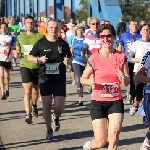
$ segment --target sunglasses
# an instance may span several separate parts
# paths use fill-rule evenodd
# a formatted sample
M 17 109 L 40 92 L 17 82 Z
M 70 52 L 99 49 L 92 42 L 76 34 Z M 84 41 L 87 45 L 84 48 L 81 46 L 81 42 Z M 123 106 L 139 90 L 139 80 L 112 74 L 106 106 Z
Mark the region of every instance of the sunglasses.
M 99 23 L 92 23 L 92 25 L 99 25 Z
M 106 35 L 100 35 L 100 38 L 104 39 L 105 38 L 111 38 L 113 36 L 110 34 Z

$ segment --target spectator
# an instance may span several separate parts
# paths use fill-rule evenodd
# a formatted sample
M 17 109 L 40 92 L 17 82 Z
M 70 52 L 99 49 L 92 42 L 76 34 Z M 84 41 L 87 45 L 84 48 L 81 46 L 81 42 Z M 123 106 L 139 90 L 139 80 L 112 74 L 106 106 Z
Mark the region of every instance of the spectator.
M 122 33 L 126 32 L 126 24 L 123 19 L 122 16 L 119 20 L 119 23 L 118 23 L 116 31 L 117 31 L 117 35 L 119 38 L 120 39 Z

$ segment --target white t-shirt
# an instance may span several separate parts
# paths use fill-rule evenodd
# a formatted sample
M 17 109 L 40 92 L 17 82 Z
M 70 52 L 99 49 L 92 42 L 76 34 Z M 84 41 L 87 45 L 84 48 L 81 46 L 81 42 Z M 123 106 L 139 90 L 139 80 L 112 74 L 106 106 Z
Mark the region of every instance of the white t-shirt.
M 135 41 L 132 45 L 130 50 L 135 54 L 135 58 L 143 58 L 144 55 L 149 51 L 150 51 L 150 41 L 144 42 L 146 41 L 142 41 L 140 38 L 139 40 Z M 135 63 L 133 72 L 137 72 L 138 68 L 138 66 L 141 64 L 139 63 Z
M 17 25 L 19 25 L 21 29 L 25 30 L 25 26 L 23 22 L 19 22 L 19 24 Z
M 3 46 L 4 41 L 5 41 L 10 44 L 11 44 L 11 42 L 12 38 L 10 36 L 6 35 L 0 35 L 0 61 L 3 61 L 8 62 L 12 61 L 12 54 L 11 50 L 9 46 Z
M 67 38 L 73 34 L 72 30 L 68 30 L 66 33 L 66 36 Z
M 143 57 L 142 61 L 141 61 L 140 65 L 146 68 L 147 70 L 147 77 L 150 77 L 150 51 L 148 51 Z M 147 84 L 150 85 L 150 83 Z

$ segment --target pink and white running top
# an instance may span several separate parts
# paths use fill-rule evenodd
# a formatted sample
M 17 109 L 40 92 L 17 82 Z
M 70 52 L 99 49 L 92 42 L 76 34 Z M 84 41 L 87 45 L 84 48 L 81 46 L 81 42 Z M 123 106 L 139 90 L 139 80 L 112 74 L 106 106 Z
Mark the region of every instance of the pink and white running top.
M 83 48 L 87 49 L 88 50 L 90 55 L 91 55 L 97 51 L 101 48 L 100 39 L 98 38 L 94 38 L 92 35 L 88 34 L 83 42 Z
M 123 70 L 125 61 L 127 60 L 126 56 L 121 52 L 120 51 L 116 51 L 114 55 L 108 58 L 104 58 L 102 55 L 101 56 L 97 50 L 93 55 L 92 54 L 88 60 L 88 64 L 93 68 L 93 71 L 95 82 L 96 83 L 91 96 L 91 100 L 102 101 L 115 101 L 121 99 L 122 97 L 120 83 L 119 79 L 117 75 L 118 71 L 118 65 L 120 69 Z

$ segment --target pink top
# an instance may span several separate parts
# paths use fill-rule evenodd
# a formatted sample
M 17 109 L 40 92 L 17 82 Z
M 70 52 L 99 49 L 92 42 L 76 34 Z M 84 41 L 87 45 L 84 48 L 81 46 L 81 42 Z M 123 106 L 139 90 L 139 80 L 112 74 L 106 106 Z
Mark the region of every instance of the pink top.
M 105 58 L 98 53 L 100 52 L 96 51 L 93 55 L 92 54 L 88 60 L 89 65 L 93 68 L 93 72 L 95 81 L 95 87 L 93 90 L 91 97 L 92 100 L 101 101 L 114 101 L 118 100 L 122 98 L 120 83 L 119 79 L 117 75 L 118 71 L 118 65 L 121 70 L 122 70 L 125 62 L 127 58 L 126 57 L 122 52 L 118 51 L 115 52 L 114 55 L 108 58 Z

